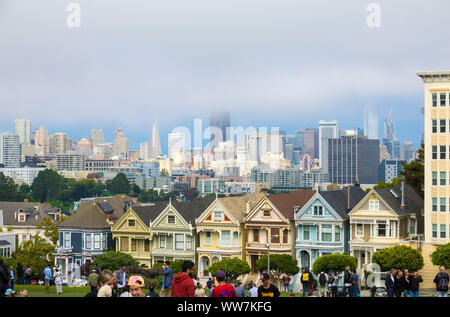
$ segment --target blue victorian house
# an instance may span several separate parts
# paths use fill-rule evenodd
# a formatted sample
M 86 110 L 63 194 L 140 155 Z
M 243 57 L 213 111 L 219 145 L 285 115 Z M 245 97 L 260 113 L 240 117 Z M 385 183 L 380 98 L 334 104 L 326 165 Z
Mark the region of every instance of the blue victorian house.
M 364 198 L 365 192 L 358 186 L 349 186 L 340 190 L 326 191 L 317 191 L 311 199 L 301 208 L 296 213 L 294 218 L 297 232 L 297 238 L 295 244 L 295 254 L 300 268 L 307 268 L 311 269 L 314 262 L 317 258 L 323 255 L 335 253 L 349 253 L 349 228 L 348 213 L 354 207 Z

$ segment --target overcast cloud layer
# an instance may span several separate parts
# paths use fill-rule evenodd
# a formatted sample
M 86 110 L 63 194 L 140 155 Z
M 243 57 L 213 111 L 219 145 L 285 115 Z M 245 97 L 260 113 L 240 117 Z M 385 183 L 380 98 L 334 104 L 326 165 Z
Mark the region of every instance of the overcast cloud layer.
M 356 0 L 296 0 L 225 0 L 103 1 L 38 1 L 0 0 L 0 130 L 11 129 L 13 119 L 20 117 L 30 118 L 34 129 L 45 124 L 53 134 L 55 129 L 71 131 L 77 137 L 89 134 L 89 128 L 103 126 L 110 136 L 117 127 L 122 127 L 134 140 L 132 145 L 150 139 L 152 121 L 159 120 L 162 136 L 178 125 L 189 125 L 195 117 L 206 117 L 212 108 L 230 109 L 234 125 L 280 125 L 290 132 L 297 127 L 315 127 L 320 119 L 338 119 L 342 128 L 363 127 L 363 108 L 368 105 L 376 105 L 380 111 L 380 125 L 391 108 L 399 138 L 419 143 L 423 125 L 420 110 L 423 104 L 423 83 L 414 73 L 424 70 L 450 70 L 450 43 L 448 39 L 450 4 L 448 0 L 425 1 L 421 0 L 370 1 Z M 366 26 L 367 5 L 372 2 L 380 3 L 382 10 L 381 28 L 373 29 Z M 81 28 L 68 28 L 66 6 L 71 2 L 81 4 Z

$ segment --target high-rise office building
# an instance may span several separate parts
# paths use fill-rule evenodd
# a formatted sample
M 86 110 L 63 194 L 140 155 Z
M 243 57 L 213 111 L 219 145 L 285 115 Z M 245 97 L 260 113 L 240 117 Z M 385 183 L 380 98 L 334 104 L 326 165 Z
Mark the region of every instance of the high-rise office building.
M 304 144 L 303 153 L 311 155 L 313 159 L 315 159 L 319 158 L 319 134 L 318 129 L 305 129 L 304 134 Z
M 93 143 L 93 147 L 97 147 L 101 144 L 104 144 L 104 133 L 102 129 L 91 129 L 91 138 Z
M 162 155 L 159 132 L 158 125 L 157 123 L 154 123 L 152 131 L 152 142 L 151 155 L 154 159 L 155 158 Z
M 378 111 L 374 108 L 376 107 L 368 107 L 365 109 L 364 128 L 364 135 L 369 139 L 379 139 L 379 128 Z
M 210 114 L 210 128 L 212 129 L 211 134 L 211 151 L 218 143 L 223 141 L 227 141 L 229 138 L 227 131 L 230 126 L 230 112 L 226 111 L 215 111 Z
M 295 150 L 299 150 L 302 152 L 304 148 L 304 138 L 305 130 L 303 129 L 297 129 L 296 132 L 295 137 L 294 148 Z
M 49 152 L 53 154 L 63 154 L 68 152 L 72 150 L 72 139 L 65 133 L 60 132 L 50 136 L 49 139 Z
M 350 185 L 356 182 L 363 184 L 378 184 L 378 174 L 380 151 L 379 140 L 370 140 L 366 138 L 355 136 L 344 136 L 336 139 L 327 139 L 328 151 L 328 172 L 330 176 L 330 182 L 334 184 L 343 184 Z
M 31 144 L 31 135 L 30 120 L 28 119 L 16 119 L 14 122 L 14 134 L 19 136 L 20 143 L 23 144 Z
M 338 138 L 338 121 L 335 120 L 331 121 L 325 121 L 321 120 L 319 123 L 319 166 L 326 171 L 328 168 L 327 163 L 328 165 L 328 144 L 327 139 L 334 139 Z
M 18 135 L 13 134 L 10 132 L 5 132 L 0 135 L 0 164 L 4 164 L 4 167 L 21 167 L 21 148 L 20 139 Z
M 113 145 L 113 153 L 120 158 L 127 158 L 128 156 L 129 146 L 129 142 L 128 138 L 124 136 L 124 131 L 120 129 L 118 129 L 116 133 L 115 138 Z
M 450 172 L 450 140 L 448 136 L 450 131 L 450 114 L 448 110 L 450 106 L 450 71 L 443 71 L 439 72 L 421 72 L 417 74 L 424 82 L 424 97 L 425 101 L 424 114 L 424 142 L 425 146 L 424 157 L 424 225 L 425 241 L 421 247 L 425 265 L 421 273 L 424 280 L 424 287 L 431 287 L 435 286 L 432 282 L 438 268 L 432 265 L 430 256 L 437 246 L 446 244 L 450 242 L 450 220 L 449 213 L 450 207 L 448 203 L 450 200 L 449 174 Z
M 393 179 L 396 178 L 400 178 L 401 176 L 400 172 L 404 169 L 403 164 L 401 163 L 406 163 L 406 161 L 402 160 L 383 160 L 380 165 L 379 170 L 379 177 L 378 182 L 392 183 Z
M 47 130 L 44 129 L 46 128 L 42 126 L 36 131 L 35 136 L 35 140 L 34 142 L 38 149 L 37 153 L 39 153 L 39 155 L 45 156 L 49 154 L 50 152 L 50 139 L 49 134 Z

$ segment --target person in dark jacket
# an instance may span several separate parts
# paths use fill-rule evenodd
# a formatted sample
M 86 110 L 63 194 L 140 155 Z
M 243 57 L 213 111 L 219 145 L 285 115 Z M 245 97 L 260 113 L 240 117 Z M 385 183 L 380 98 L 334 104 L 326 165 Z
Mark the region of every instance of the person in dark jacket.
M 24 268 L 21 264 L 22 263 L 18 263 L 17 268 L 16 266 L 17 277 L 18 281 L 17 282 L 18 285 L 23 285 L 24 283 L 24 273 L 25 269 Z
M 0 297 L 4 297 L 4 294 L 8 287 L 9 281 L 9 275 L 8 270 L 6 266 L 3 262 L 1 258 L 0 261 Z
M 434 279 L 434 283 L 436 284 L 436 296 L 439 297 L 448 297 L 448 295 L 449 275 L 445 272 L 445 267 L 441 266 L 439 270 L 441 270 L 439 272 Z
M 413 297 L 419 297 L 419 290 L 420 286 L 419 284 L 424 281 L 423 280 L 422 277 L 417 273 L 419 272 L 414 272 L 412 276 L 411 275 L 409 276 L 410 292 L 410 296 Z
M 163 281 L 161 290 L 160 295 L 160 297 L 169 297 L 170 295 L 170 290 L 172 286 L 173 274 L 172 268 L 170 267 L 170 263 L 169 261 L 165 261 L 163 265 Z
M 151 283 L 149 286 L 149 290 L 150 292 L 145 296 L 148 297 L 161 297 L 154 291 L 155 287 L 155 284 Z
M 394 291 L 395 297 L 400 297 L 402 296 L 403 288 L 403 272 L 400 270 L 398 270 L 396 274 L 394 285 Z
M 402 286 L 404 294 L 404 297 L 408 297 L 408 296 L 412 297 L 411 291 L 410 278 L 409 272 L 408 269 L 404 269 L 402 279 Z
M 308 268 L 305 268 L 303 273 L 301 275 L 301 280 L 303 291 L 303 297 L 306 297 L 306 294 L 308 294 L 308 296 L 312 295 L 311 290 L 311 284 L 312 282 L 311 273 L 310 273 Z
M 185 261 L 182 265 L 182 272 L 178 273 L 174 278 L 172 282 L 172 292 L 171 297 L 195 297 L 194 284 L 192 277 L 194 270 L 194 263 L 191 261 Z
M 394 297 L 394 289 L 395 283 L 396 269 L 391 269 L 390 274 L 387 275 L 385 279 L 385 285 L 388 298 L 389 297 Z
M 352 273 L 349 266 L 347 266 L 345 267 L 344 278 L 344 287 L 345 293 L 347 293 L 349 297 L 353 297 L 352 290 L 352 282 L 353 278 L 352 277 Z

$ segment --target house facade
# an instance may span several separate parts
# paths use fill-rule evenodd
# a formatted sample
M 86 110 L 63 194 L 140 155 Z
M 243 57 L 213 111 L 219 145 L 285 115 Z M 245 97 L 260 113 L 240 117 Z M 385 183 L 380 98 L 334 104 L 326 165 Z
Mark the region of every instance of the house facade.
M 403 184 L 388 188 L 374 188 L 353 208 L 349 214 L 350 224 L 350 254 L 358 259 L 358 269 L 363 270 L 366 265 L 370 263 L 373 253 L 387 247 L 392 247 L 401 244 L 406 244 L 418 248 L 420 244 L 420 237 L 423 242 L 423 200 L 409 185 Z
M 317 191 L 299 210 L 295 215 L 295 224 L 297 233 L 297 237 L 295 243 L 295 258 L 297 259 L 299 267 L 311 269 L 314 262 L 318 257 L 329 254 L 338 253 L 349 253 L 349 246 L 348 241 L 349 231 L 348 212 L 365 196 L 365 192 L 359 187 L 354 186 L 350 186 L 340 190 L 330 191 Z
M 248 210 L 245 217 L 245 232 L 247 236 L 245 246 L 245 259 L 249 264 L 253 273 L 258 272 L 256 262 L 264 255 L 268 254 L 269 246 L 271 254 L 286 254 L 294 256 L 293 250 L 293 246 L 295 239 L 294 214 L 294 208 L 301 206 L 314 195 L 314 191 L 307 189 L 297 190 L 291 193 L 272 195 L 265 194 L 257 203 L 254 207 Z

